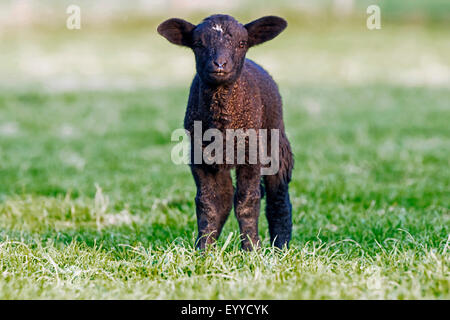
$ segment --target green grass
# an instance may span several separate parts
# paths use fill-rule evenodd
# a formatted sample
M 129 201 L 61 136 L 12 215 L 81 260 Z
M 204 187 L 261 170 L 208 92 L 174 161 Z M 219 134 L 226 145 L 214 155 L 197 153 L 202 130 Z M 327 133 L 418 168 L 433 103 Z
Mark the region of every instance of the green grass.
M 190 78 L 195 68 L 190 51 L 174 47 L 156 35 L 154 23 L 107 26 L 85 24 L 79 33 L 60 29 L 19 28 L 1 33 L 0 77 L 0 299 L 129 299 L 450 299 L 450 171 L 449 44 L 450 28 L 415 25 L 395 25 L 386 20 L 381 31 L 369 32 L 361 22 L 328 22 L 295 21 L 294 14 L 284 35 L 248 54 L 268 69 L 281 86 L 286 125 L 296 160 L 290 191 L 293 208 L 294 231 L 290 249 L 280 252 L 271 248 L 264 213 L 260 218 L 261 251 L 248 253 L 239 251 L 237 220 L 231 214 L 216 249 L 201 254 L 194 249 L 196 226 L 194 199 L 196 189 L 188 167 L 171 163 L 171 132 L 182 126 Z
M 130 92 L 111 91 L 58 93 L 26 92 L 3 92 L 0 101 L 2 125 L 0 185 L 0 298 L 181 298 L 401 298 L 449 298 L 449 185 L 448 156 L 450 151 L 448 121 L 450 114 L 446 103 L 450 98 L 448 89 L 366 86 L 362 87 L 321 87 L 283 88 L 287 127 L 296 158 L 296 165 L 291 186 L 294 218 L 294 228 L 291 249 L 280 253 L 270 249 L 265 218 L 261 216 L 262 251 L 255 253 L 239 252 L 236 218 L 230 217 L 217 249 L 202 256 L 193 249 L 196 226 L 193 201 L 196 190 L 187 167 L 173 165 L 170 160 L 170 132 L 182 123 L 186 88 L 160 89 Z M 230 240 L 225 246 L 225 241 L 232 231 Z

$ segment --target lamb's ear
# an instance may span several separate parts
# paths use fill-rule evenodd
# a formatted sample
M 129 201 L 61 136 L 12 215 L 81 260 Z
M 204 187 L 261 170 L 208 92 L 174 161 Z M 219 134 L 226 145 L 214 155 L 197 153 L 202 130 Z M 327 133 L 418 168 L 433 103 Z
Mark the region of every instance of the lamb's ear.
M 192 31 L 196 26 L 182 19 L 173 18 L 168 20 L 167 20 L 160 24 L 157 29 L 158 33 L 160 34 L 173 44 L 186 46 L 191 47 Z
M 249 23 L 244 26 L 248 32 L 248 46 L 250 47 L 265 42 L 274 38 L 284 30 L 287 26 L 287 22 L 283 19 L 279 17 L 275 16 L 266 16 Z

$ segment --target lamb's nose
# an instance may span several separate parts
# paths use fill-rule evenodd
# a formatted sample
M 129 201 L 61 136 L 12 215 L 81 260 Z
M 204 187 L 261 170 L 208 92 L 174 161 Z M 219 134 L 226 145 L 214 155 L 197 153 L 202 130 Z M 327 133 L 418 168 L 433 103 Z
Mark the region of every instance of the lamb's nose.
M 222 69 L 222 70 L 226 67 L 224 66 L 228 63 L 224 60 L 216 60 L 215 59 L 214 64 L 218 69 Z

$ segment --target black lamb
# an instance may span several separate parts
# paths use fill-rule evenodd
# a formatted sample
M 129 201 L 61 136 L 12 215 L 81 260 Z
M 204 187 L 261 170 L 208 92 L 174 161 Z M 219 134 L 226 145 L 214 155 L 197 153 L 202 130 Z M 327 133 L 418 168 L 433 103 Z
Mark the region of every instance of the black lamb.
M 265 192 L 267 202 L 266 211 L 271 241 L 275 246 L 281 248 L 288 245 L 292 231 L 292 212 L 288 189 L 294 162 L 290 145 L 285 133 L 282 112 L 282 102 L 276 83 L 264 69 L 254 62 L 246 58 L 246 53 L 249 48 L 272 39 L 286 28 L 287 23 L 284 19 L 273 16 L 267 16 L 244 25 L 227 15 L 212 15 L 196 25 L 181 19 L 169 19 L 158 26 L 158 32 L 172 43 L 191 48 L 195 56 L 197 73 L 192 82 L 184 123 L 185 129 L 191 133 L 191 150 L 198 141 L 193 140 L 195 120 L 201 122 L 202 133 L 211 128 L 217 129 L 225 135 L 228 129 L 252 129 L 258 132 L 265 128 L 268 132 L 267 150 L 270 150 L 272 134 L 271 128 L 279 131 L 278 157 L 278 172 L 268 175 L 261 175 L 261 169 L 264 165 L 259 161 L 255 163 L 195 163 L 193 155 L 190 166 L 197 188 L 197 194 L 195 199 L 198 225 L 197 247 L 202 249 L 216 241 L 230 212 L 234 202 L 235 213 L 239 223 L 243 250 L 250 250 L 259 246 L 258 225 L 261 198 Z M 230 172 L 232 168 L 236 168 L 236 191 L 234 189 Z

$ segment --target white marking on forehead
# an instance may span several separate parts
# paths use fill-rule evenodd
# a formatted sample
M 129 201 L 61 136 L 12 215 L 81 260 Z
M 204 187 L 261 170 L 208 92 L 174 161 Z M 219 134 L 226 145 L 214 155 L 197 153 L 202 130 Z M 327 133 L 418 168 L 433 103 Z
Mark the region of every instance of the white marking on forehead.
M 216 24 L 211 28 L 214 30 L 221 32 L 223 32 L 222 26 Z

